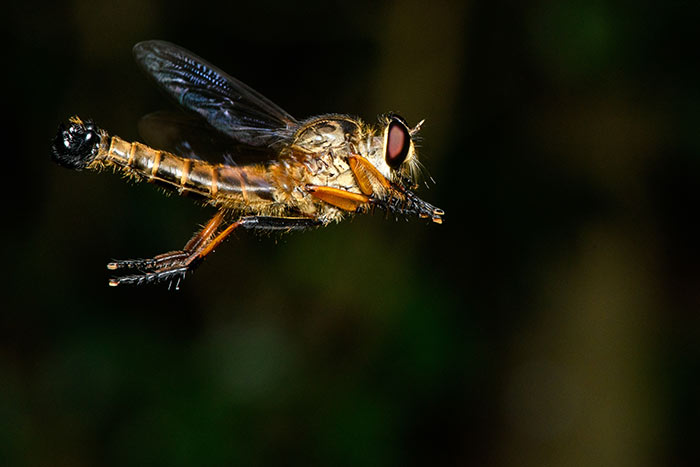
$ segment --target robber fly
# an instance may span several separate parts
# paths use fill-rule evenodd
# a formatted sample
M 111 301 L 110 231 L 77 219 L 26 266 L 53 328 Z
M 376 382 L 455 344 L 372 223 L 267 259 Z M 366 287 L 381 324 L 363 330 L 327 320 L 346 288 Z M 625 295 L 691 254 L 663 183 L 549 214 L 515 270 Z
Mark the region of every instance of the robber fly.
M 217 209 L 216 215 L 182 248 L 147 259 L 116 260 L 107 264 L 109 270 L 131 270 L 110 280 L 111 286 L 169 281 L 179 281 L 237 228 L 259 231 L 293 231 L 328 225 L 354 213 L 371 211 L 378 208 L 397 215 L 415 215 L 441 224 L 444 212 L 417 197 L 412 191 L 419 169 L 414 140 L 421 124 L 412 128 L 397 114 L 381 117 L 379 127 L 369 126 L 356 118 L 338 114 L 322 115 L 299 121 L 254 90 L 183 48 L 160 40 L 137 43 L 133 50 L 136 61 L 154 81 L 191 114 L 157 113 L 148 115 L 141 120 L 140 129 L 147 142 L 158 149 L 112 136 L 92 122 L 72 116 L 67 126 L 61 125 L 51 147 L 52 159 L 62 166 L 77 170 L 98 170 L 110 168 L 133 179 L 154 182 L 181 193 L 199 196 Z M 251 162 L 234 161 L 235 150 L 240 147 Z M 205 162 L 202 155 L 224 156 L 221 163 Z

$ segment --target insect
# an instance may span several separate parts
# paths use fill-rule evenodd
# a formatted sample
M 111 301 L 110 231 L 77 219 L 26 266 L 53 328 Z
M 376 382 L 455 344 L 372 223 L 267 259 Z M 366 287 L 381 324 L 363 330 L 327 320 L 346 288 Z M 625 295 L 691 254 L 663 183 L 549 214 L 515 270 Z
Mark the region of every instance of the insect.
M 77 170 L 111 169 L 132 179 L 153 182 L 183 194 L 195 195 L 218 211 L 181 249 L 144 259 L 114 260 L 106 268 L 123 273 L 110 279 L 109 285 L 154 283 L 164 281 L 176 284 L 236 229 L 259 231 L 294 231 L 324 226 L 353 214 L 380 209 L 395 215 L 416 216 L 441 224 L 444 212 L 417 197 L 413 192 L 420 169 L 414 141 L 421 124 L 410 128 L 404 119 L 393 113 L 382 117 L 378 126 L 367 125 L 357 118 L 339 114 L 320 115 L 299 121 L 254 90 L 183 48 L 163 41 L 145 41 L 137 44 L 133 50 L 136 61 L 158 85 L 189 113 L 154 113 L 142 118 L 140 132 L 151 146 L 110 135 L 91 121 L 72 116 L 67 125 L 61 124 L 51 147 L 52 159 L 61 166 Z M 204 161 L 203 156 L 219 156 L 219 163 Z

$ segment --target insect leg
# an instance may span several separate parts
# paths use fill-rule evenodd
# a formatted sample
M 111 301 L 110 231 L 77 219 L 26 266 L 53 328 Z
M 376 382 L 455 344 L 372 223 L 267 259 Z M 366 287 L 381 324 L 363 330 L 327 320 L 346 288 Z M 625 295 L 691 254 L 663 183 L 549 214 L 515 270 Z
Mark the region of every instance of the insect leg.
M 363 194 L 354 193 L 340 189 L 331 187 L 311 185 L 307 185 L 306 190 L 313 196 L 332 205 L 344 210 L 354 212 L 366 206 L 370 199 L 369 197 Z
M 155 258 L 139 259 L 116 260 L 107 264 L 107 269 L 111 270 L 124 269 L 153 269 L 160 268 L 185 259 L 204 242 L 209 240 L 214 234 L 223 221 L 224 213 L 220 210 L 200 231 L 191 238 L 182 250 L 176 250 L 153 257 Z
M 368 161 L 364 157 L 357 155 L 352 155 L 348 157 L 349 165 L 353 173 L 362 193 L 369 196 L 374 194 L 378 190 L 382 192 L 391 188 L 391 183 Z
M 163 254 L 169 260 L 158 262 L 158 257 L 154 258 L 156 267 L 153 267 L 139 274 L 135 274 L 112 278 L 109 282 L 109 286 L 116 286 L 124 284 L 132 284 L 137 285 L 177 279 L 178 283 L 180 279 L 184 278 L 185 274 L 197 264 L 230 234 L 235 229 L 240 226 L 240 220 L 229 225 L 221 232 L 215 236 L 211 235 L 207 238 L 196 236 L 187 244 L 195 246 L 192 249 Z
M 273 231 L 281 231 L 285 232 L 289 231 L 304 230 L 322 225 L 322 222 L 314 218 L 304 217 L 287 217 L 265 216 L 249 216 L 241 219 L 244 222 L 243 227 L 250 230 Z
M 320 225 L 321 221 L 311 218 L 285 217 L 261 216 L 248 216 L 242 218 L 230 225 L 215 237 L 205 244 L 202 244 L 186 261 L 187 264 L 197 261 L 203 260 L 205 256 L 212 252 L 234 230 L 239 227 L 252 230 L 275 231 L 283 231 L 302 230 Z
M 161 266 L 140 274 L 129 275 L 111 279 L 109 283 L 112 287 L 123 284 L 140 284 L 158 282 L 182 278 L 190 270 L 198 264 L 217 247 L 236 229 L 240 227 L 252 230 L 275 231 L 287 231 L 308 229 L 320 225 L 320 221 L 310 218 L 259 216 L 247 216 L 239 219 L 214 236 L 213 233 L 207 236 L 197 235 L 187 245 L 193 247 L 182 252 L 174 252 L 173 260 L 166 264 L 162 262 L 156 265 Z M 185 258 L 179 253 L 188 253 Z

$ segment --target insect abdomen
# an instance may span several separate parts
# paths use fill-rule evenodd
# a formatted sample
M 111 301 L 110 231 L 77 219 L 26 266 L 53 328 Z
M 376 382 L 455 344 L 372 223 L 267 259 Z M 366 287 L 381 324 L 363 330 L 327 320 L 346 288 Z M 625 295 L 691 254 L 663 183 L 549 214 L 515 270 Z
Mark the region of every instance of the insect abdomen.
M 116 136 L 111 138 L 111 144 L 100 161 L 106 165 L 115 165 L 129 174 L 133 174 L 148 181 L 160 183 L 183 192 L 189 192 L 212 199 L 214 205 L 230 203 L 246 205 L 258 201 L 272 201 L 273 188 L 264 175 L 264 168 L 256 166 L 235 167 L 223 164 L 211 164 L 202 160 L 180 157 L 168 152 L 154 149 L 137 142 L 129 143 Z M 96 162 L 100 162 L 99 155 Z
M 155 149 L 137 142 L 131 143 L 113 135 L 107 149 L 95 159 L 95 163 L 113 167 L 117 170 L 129 175 L 151 182 L 157 182 L 171 188 L 177 189 L 182 192 L 190 192 L 207 197 L 216 192 L 216 186 L 212 183 L 211 176 L 207 177 L 201 169 L 192 171 L 194 165 L 198 163 L 205 166 L 210 165 L 200 161 L 180 157 L 167 152 Z
M 73 117 L 68 127 L 61 126 L 52 146 L 52 157 L 58 164 L 78 170 L 85 169 L 98 170 L 109 166 L 117 171 L 140 180 L 158 183 L 168 188 L 177 190 L 181 193 L 192 193 L 209 199 L 212 204 L 235 208 L 258 208 L 274 202 L 274 188 L 267 176 L 267 170 L 264 166 L 252 165 L 239 167 L 223 164 L 213 164 L 197 159 L 181 157 L 165 151 L 157 150 L 137 142 L 128 142 L 117 136 L 110 136 L 91 122 L 83 123 L 78 117 Z

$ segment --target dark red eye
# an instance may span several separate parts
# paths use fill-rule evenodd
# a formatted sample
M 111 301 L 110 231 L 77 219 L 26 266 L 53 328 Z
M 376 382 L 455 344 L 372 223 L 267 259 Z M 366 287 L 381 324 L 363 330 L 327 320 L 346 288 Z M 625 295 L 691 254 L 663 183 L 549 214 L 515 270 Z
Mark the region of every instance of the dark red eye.
M 387 133 L 385 151 L 385 160 L 390 167 L 396 169 L 404 162 L 408 153 L 410 147 L 411 139 L 408 129 L 405 124 L 395 117 L 389 124 L 387 129 Z

